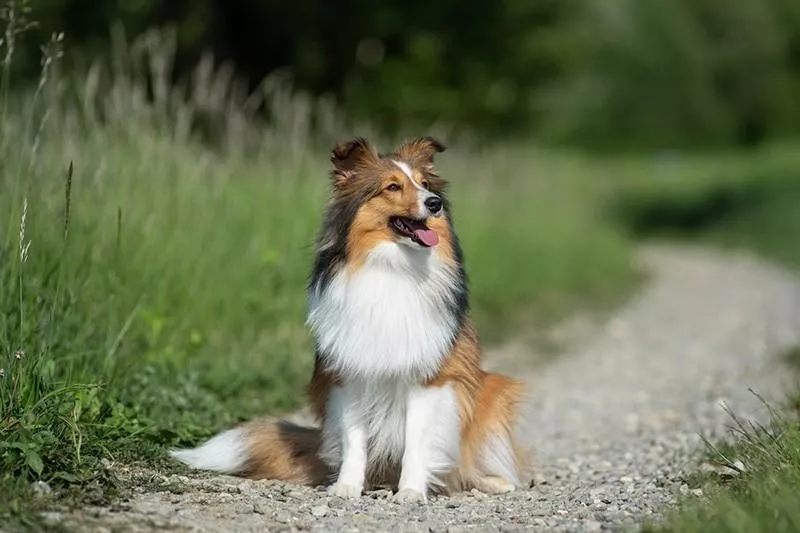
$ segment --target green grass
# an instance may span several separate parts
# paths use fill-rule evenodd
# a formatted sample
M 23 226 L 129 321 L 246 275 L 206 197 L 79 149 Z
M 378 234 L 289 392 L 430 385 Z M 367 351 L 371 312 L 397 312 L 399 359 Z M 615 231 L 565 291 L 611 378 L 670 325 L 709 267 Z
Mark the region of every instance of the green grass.
M 705 497 L 688 499 L 668 516 L 666 523 L 648 527 L 649 532 L 713 532 L 770 533 L 795 532 L 800 530 L 800 498 L 796 489 L 800 484 L 800 427 L 796 417 L 799 404 L 796 400 L 779 410 L 771 410 L 772 420 L 768 426 L 753 426 L 737 420 L 734 426 L 735 441 L 729 446 L 709 445 L 709 460 L 727 469 L 728 475 L 710 475 L 698 476 L 695 486 L 702 489 Z
M 758 209 L 766 207 L 786 192 L 800 188 L 800 153 L 796 148 L 797 142 L 787 141 L 745 151 L 731 150 L 691 157 L 679 154 L 667 155 L 648 161 L 641 158 L 629 158 L 613 164 L 611 171 L 616 177 L 607 193 L 606 212 L 637 238 L 667 237 L 685 239 L 707 234 L 712 230 L 725 230 L 740 233 L 728 223 L 731 219 L 748 215 L 753 222 L 762 225 L 772 222 L 761 218 Z M 756 229 L 741 228 L 747 233 L 753 233 Z M 784 235 L 778 230 L 779 239 Z M 764 227 L 767 232 L 773 229 Z

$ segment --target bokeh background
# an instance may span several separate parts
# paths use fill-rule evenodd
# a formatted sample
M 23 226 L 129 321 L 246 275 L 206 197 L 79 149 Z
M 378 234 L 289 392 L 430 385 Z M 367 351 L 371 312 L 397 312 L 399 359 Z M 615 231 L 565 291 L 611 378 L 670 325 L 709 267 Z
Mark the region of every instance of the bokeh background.
M 797 0 L 497 0 L 481 2 L 372 0 L 321 1 L 113 0 L 3 0 L 0 16 L 0 493 L 13 496 L 1 508 L 18 515 L 31 506 L 30 481 L 41 478 L 79 498 L 112 498 L 117 488 L 112 474 L 99 466 L 104 458 L 162 464 L 166 446 L 192 443 L 236 421 L 298 407 L 313 359 L 304 320 L 306 283 L 317 228 L 327 192 L 328 154 L 334 140 L 365 134 L 386 149 L 407 135 L 437 135 L 450 147 L 437 161 L 452 185 L 455 219 L 465 249 L 474 316 L 487 345 L 514 338 L 536 344 L 540 333 L 569 313 L 605 310 L 632 294 L 647 275 L 634 262 L 637 245 L 647 237 L 750 247 L 791 265 L 800 261 L 800 11 Z
M 292 85 L 315 95 L 333 95 L 352 117 L 364 118 L 389 130 L 410 124 L 424 126 L 440 121 L 489 135 L 532 134 L 549 140 L 587 145 L 661 148 L 733 144 L 756 144 L 774 136 L 797 133 L 800 126 L 800 8 L 794 0 L 688 0 L 639 2 L 635 0 L 507 0 L 465 4 L 452 0 L 435 2 L 387 0 L 376 2 L 349 0 L 333 3 L 318 0 L 226 2 L 222 0 L 130 1 L 40 0 L 34 4 L 41 39 L 55 31 L 65 31 L 70 49 L 67 64 L 80 65 L 110 54 L 112 23 L 132 38 L 154 27 L 174 29 L 175 77 L 188 76 L 203 53 L 211 53 L 217 62 L 228 62 L 253 90 L 267 76 L 279 71 L 291 76 Z M 29 74 L 38 74 L 38 47 L 28 46 L 23 65 Z

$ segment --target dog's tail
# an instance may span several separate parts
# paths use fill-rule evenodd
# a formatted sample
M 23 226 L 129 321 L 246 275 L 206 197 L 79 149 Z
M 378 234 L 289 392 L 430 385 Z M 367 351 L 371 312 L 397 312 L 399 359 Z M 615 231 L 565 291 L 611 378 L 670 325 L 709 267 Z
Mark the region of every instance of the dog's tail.
M 314 485 L 324 484 L 329 478 L 330 470 L 318 457 L 321 440 L 321 431 L 316 428 L 304 427 L 282 420 L 278 421 L 253 421 L 223 432 L 213 437 L 197 448 L 171 451 L 170 456 L 194 468 L 213 471 L 255 479 L 273 479 L 301 484 Z

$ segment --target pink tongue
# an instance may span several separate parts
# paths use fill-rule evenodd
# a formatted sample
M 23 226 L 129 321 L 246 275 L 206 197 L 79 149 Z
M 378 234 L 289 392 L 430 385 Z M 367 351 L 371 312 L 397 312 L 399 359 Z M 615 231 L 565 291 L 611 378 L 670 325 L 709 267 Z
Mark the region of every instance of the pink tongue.
M 417 238 L 423 244 L 428 247 L 434 246 L 438 244 L 439 240 L 438 234 L 434 231 L 430 229 L 415 229 L 414 233 Z

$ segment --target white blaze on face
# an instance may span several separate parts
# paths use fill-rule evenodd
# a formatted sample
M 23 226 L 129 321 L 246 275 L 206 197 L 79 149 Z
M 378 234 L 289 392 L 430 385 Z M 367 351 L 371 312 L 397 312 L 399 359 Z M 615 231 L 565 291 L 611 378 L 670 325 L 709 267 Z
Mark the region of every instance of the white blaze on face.
M 393 163 L 401 170 L 418 192 L 418 216 L 421 218 L 427 218 L 430 214 L 424 202 L 428 198 L 435 195 L 429 191 L 414 179 L 413 173 L 411 167 L 406 163 L 401 161 L 393 160 Z

